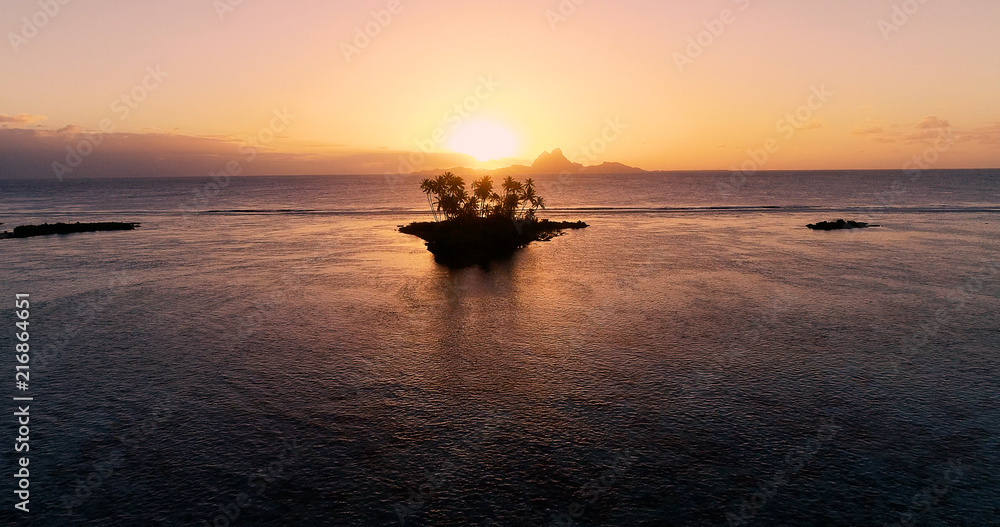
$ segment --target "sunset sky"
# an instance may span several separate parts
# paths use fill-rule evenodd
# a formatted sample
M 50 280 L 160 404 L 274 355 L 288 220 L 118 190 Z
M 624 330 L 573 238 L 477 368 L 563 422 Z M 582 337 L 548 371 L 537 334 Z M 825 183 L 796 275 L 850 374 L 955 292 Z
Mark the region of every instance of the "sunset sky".
M 612 160 L 652 170 L 728 169 L 741 167 L 767 144 L 773 152 L 755 162 L 760 169 L 897 168 L 932 149 L 935 168 L 1000 167 L 1000 4 L 994 0 L 937 1 L 857 0 L 806 2 L 799 0 L 511 0 L 497 1 L 419 0 L 334 2 L 314 0 L 175 0 L 7 1 L 0 24 L 5 36 L 0 59 L 0 177 L 52 177 L 54 162 L 76 164 L 69 176 L 203 175 L 237 159 L 246 174 L 388 173 L 459 165 L 488 167 L 531 162 L 540 152 L 559 147 L 573 160 L 589 165 Z M 103 125 L 106 133 L 93 134 L 78 163 L 66 156 Z M 408 155 L 424 147 L 431 156 Z

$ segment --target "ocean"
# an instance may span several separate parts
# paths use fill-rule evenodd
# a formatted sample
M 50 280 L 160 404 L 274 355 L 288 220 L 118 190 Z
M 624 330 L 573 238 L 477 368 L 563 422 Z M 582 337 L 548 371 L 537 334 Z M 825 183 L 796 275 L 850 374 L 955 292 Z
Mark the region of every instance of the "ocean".
M 139 230 L 0 240 L 0 294 L 6 307 L 0 347 L 15 346 L 15 293 L 30 294 L 30 389 L 16 390 L 14 354 L 5 352 L 0 396 L 30 396 L 30 514 L 15 511 L 14 478 L 5 477 L 0 524 L 36 525 L 597 526 L 1000 525 L 1000 170 L 769 172 L 743 178 L 720 172 L 535 177 L 549 208 L 539 216 L 591 224 L 489 266 L 454 271 L 438 265 L 419 239 L 396 232 L 398 225 L 434 219 L 415 177 L 352 176 L 0 181 L 0 230 L 42 222 L 141 221 Z M 15 402 L 8 402 L 1 427 L 3 470 L 17 472 Z M 804 225 L 840 217 L 882 225 L 866 230 L 817 232 Z

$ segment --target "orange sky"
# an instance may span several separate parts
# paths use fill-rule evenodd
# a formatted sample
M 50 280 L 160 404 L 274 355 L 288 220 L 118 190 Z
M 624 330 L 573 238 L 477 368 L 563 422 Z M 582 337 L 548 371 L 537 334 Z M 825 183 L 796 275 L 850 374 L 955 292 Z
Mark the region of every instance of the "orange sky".
M 652 170 L 725 169 L 901 168 L 915 156 L 925 156 L 936 167 L 1000 167 L 1000 4 L 994 0 L 938 1 L 847 0 L 827 2 L 737 0 L 357 1 L 178 0 L 170 2 L 103 0 L 65 3 L 6 2 L 0 25 L 6 41 L 0 55 L 0 177 L 52 175 L 52 163 L 77 162 L 66 146 L 82 155 L 70 175 L 199 175 L 253 155 L 245 173 L 390 173 L 463 164 L 489 167 L 530 161 L 542 151 L 561 147 L 572 160 L 588 164 L 618 161 Z M 508 157 L 481 165 L 452 146 L 472 153 L 477 139 L 484 155 L 499 153 Z M 480 136 L 468 130 L 503 130 L 506 140 Z M 430 156 L 409 155 L 423 147 Z

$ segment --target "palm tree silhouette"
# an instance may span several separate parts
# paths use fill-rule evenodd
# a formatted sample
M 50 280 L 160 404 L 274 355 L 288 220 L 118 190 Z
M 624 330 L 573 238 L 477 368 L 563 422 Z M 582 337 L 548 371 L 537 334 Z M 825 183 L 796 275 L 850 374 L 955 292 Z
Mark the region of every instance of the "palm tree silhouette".
M 535 182 L 529 178 L 524 184 L 510 176 L 506 177 L 500 187 L 501 193 L 495 192 L 492 180 L 488 174 L 473 182 L 471 195 L 466 191 L 463 179 L 447 171 L 433 179 L 424 179 L 421 183 L 421 189 L 427 196 L 429 206 L 434 210 L 436 219 L 438 212 L 443 213 L 446 220 L 458 218 L 497 218 L 513 220 L 524 219 L 533 219 L 537 208 L 544 208 L 544 200 L 535 192 Z
M 535 207 L 537 196 L 534 189 L 534 179 L 528 178 L 525 183 L 520 197 L 521 203 L 521 207 L 518 216 L 523 218 L 525 215 L 525 209 L 529 204 Z
M 473 193 L 478 203 L 478 207 L 475 214 L 479 217 L 486 217 L 488 214 L 488 205 L 487 201 L 491 200 L 493 185 L 490 176 L 487 175 L 476 181 L 472 184 Z
M 426 194 L 429 206 L 434 213 L 436 220 L 439 220 L 438 213 L 440 209 L 439 201 L 432 202 L 431 195 L 439 196 L 442 192 L 441 188 L 437 180 L 426 179 L 422 180 L 420 188 Z
M 466 193 L 464 180 L 450 172 L 446 172 L 433 180 L 426 179 L 422 181 L 421 188 L 428 196 L 429 203 L 431 194 L 436 195 L 436 202 L 430 206 L 436 205 L 436 210 L 443 212 L 448 220 L 460 215 L 466 204 L 468 197 Z

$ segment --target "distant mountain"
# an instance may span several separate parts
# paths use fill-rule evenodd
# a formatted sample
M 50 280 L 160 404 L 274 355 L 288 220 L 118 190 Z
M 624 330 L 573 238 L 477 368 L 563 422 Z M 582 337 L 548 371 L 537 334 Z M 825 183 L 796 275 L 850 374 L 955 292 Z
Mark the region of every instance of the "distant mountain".
M 570 173 L 575 174 L 630 174 L 647 172 L 642 169 L 614 162 L 606 162 L 600 165 L 588 166 L 569 161 L 559 148 L 549 152 L 545 152 L 538 156 L 531 166 L 515 165 L 505 168 L 491 170 L 473 169 L 465 167 L 457 167 L 416 172 L 415 175 L 427 177 L 433 177 L 448 171 L 461 177 L 486 175 L 501 176 L 515 176 Z

